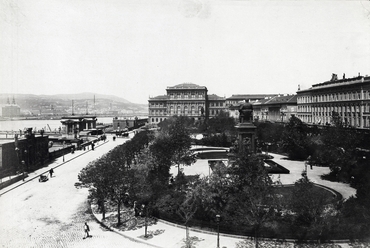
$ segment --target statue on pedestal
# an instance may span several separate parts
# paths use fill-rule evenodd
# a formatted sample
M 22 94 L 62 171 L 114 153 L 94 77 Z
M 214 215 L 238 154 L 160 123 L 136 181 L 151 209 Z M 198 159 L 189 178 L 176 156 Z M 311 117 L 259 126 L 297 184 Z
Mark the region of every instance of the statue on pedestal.
M 252 123 L 253 111 L 253 109 L 252 104 L 248 103 L 243 103 L 245 104 L 240 105 L 239 110 L 239 122 L 242 123 Z

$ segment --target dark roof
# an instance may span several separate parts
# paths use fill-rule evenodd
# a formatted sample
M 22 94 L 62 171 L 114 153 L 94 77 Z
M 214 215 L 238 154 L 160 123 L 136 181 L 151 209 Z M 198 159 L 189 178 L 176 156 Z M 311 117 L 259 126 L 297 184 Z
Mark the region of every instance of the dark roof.
M 192 83 L 182 83 L 184 84 L 179 84 L 171 87 L 167 87 L 167 89 L 194 89 L 208 89 L 204 86 L 200 86 Z
M 266 99 L 261 99 L 257 101 L 251 103 L 254 105 L 260 105 L 265 103 L 270 100 L 272 99 L 270 98 Z
M 77 119 L 75 120 L 89 118 L 93 118 L 93 119 L 97 117 L 94 115 L 73 115 L 71 116 L 65 116 L 60 119 Z
M 296 104 L 297 102 L 297 95 L 287 95 L 285 96 L 277 96 L 265 102 L 265 104 L 274 104 L 291 103 Z
M 210 94 L 212 95 L 208 95 L 208 100 L 225 100 L 225 97 L 221 97 L 214 94 Z
M 247 100 L 252 99 L 250 100 L 261 99 L 270 98 L 277 95 L 278 94 L 236 94 L 238 95 L 233 95 L 225 100 Z
M 363 77 L 365 76 L 357 76 L 359 77 L 348 78 L 336 80 L 327 81 L 322 83 L 312 85 L 312 87 L 307 89 L 302 90 L 298 90 L 297 93 L 304 92 L 313 91 L 322 89 L 329 88 L 344 86 L 362 83 L 368 83 L 370 82 L 370 78 L 369 76 Z
M 168 96 L 166 95 L 158 95 L 160 96 L 156 96 L 149 99 L 148 101 L 155 101 L 158 100 L 156 101 L 163 100 L 167 100 L 168 98 Z

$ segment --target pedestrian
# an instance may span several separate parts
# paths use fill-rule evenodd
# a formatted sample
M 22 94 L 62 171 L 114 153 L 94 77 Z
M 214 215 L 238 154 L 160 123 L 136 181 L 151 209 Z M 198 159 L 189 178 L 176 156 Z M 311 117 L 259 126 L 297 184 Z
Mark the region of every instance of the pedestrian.
M 50 177 L 51 178 L 54 172 L 52 167 L 49 171 Z
M 85 222 L 84 226 L 84 230 L 86 237 L 85 235 L 83 239 L 90 237 L 91 237 L 89 234 L 90 229 L 87 223 Z

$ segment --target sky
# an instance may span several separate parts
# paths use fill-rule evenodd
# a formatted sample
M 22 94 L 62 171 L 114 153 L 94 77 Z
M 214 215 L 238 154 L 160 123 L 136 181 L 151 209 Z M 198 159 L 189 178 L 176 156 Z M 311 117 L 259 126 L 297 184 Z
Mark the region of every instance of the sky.
M 315 84 L 330 80 L 333 72 L 341 79 L 344 72 L 347 77 L 370 74 L 370 1 L 333 0 L 329 1 L 279 0 L 268 1 L 254 0 L 57 0 L 0 0 L 0 93 L 13 94 L 62 94 L 89 92 L 119 96 L 134 103 L 147 103 L 149 97 L 166 94 L 166 87 L 184 83 L 192 83 L 207 87 L 208 93 L 226 97 L 236 94 L 295 94 L 299 87 L 305 89 Z

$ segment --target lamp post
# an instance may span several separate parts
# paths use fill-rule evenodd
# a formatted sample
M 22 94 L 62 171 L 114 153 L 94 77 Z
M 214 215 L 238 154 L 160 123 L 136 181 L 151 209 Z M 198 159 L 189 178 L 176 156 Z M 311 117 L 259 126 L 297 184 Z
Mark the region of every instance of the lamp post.
M 65 141 L 63 141 L 63 162 L 65 162 L 64 151 L 65 145 Z
M 217 230 L 217 248 L 221 247 L 219 245 L 219 225 L 221 216 L 217 214 L 216 216 Z
M 25 149 L 24 152 L 26 160 L 25 163 L 26 170 L 28 170 L 29 162 L 29 153 L 27 149 Z
M 144 237 L 146 238 L 148 237 L 147 232 L 147 223 L 148 225 L 147 221 L 148 209 L 146 205 L 144 203 L 142 206 L 142 214 L 145 215 L 145 233 Z M 145 214 L 144 212 L 145 210 Z
M 22 167 L 22 179 L 24 182 L 25 178 L 24 172 L 25 170 L 25 161 L 23 160 L 21 161 Z

